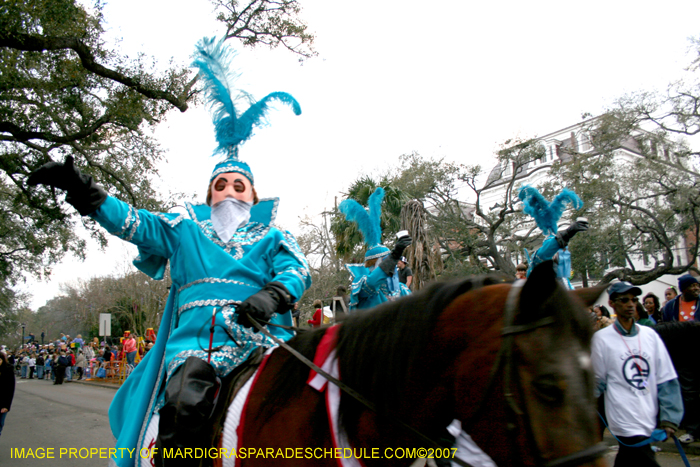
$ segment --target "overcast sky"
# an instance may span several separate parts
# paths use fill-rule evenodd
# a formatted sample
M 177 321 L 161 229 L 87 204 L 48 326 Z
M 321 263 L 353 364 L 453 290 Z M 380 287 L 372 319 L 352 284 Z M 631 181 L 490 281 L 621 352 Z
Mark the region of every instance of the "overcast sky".
M 700 1 L 479 2 L 367 1 L 300 0 L 303 18 L 317 37 L 315 45 L 320 55 L 301 66 L 291 52 L 241 49 L 235 63 L 242 76 L 237 85 L 259 98 L 273 91 L 288 91 L 300 102 L 303 113 L 297 117 L 281 104 L 270 116 L 271 126 L 261 129 L 242 148 L 240 157 L 251 165 L 260 197 L 281 197 L 278 224 L 298 234 L 298 218 L 328 209 L 355 178 L 395 165 L 400 154 L 413 153 L 491 168 L 494 150 L 507 138 L 543 135 L 578 122 L 585 111 L 597 115 L 625 93 L 662 88 L 679 77 L 688 61 L 689 37 L 699 35 Z M 170 62 L 188 64 L 196 42 L 204 36 L 222 35 L 224 28 L 214 19 L 213 8 L 208 1 L 122 0 L 108 2 L 104 10 L 108 37 L 131 57 L 140 52 L 155 57 L 164 68 Z M 203 196 L 215 161 L 210 156 L 215 145 L 211 120 L 205 108 L 192 108 L 183 114 L 175 109 L 155 132 L 169 159 L 161 168 L 163 186 Z M 69 258 L 54 269 L 51 282 L 29 282 L 24 290 L 34 292 L 33 309 L 59 293 L 59 283 L 113 273 L 134 251 L 115 238 L 104 253 L 91 245 L 85 264 Z

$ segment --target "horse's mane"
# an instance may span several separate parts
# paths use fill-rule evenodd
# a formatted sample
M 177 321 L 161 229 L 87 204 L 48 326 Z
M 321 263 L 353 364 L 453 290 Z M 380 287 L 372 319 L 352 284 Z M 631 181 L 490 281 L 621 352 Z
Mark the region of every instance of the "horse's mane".
M 697 344 L 700 339 L 700 322 L 683 322 L 671 321 L 657 324 L 654 329 L 659 335 L 663 341 L 667 349 L 680 378 L 686 375 L 694 375 L 695 378 L 700 378 L 700 365 L 698 365 L 696 356 Z
M 336 350 L 342 381 L 371 401 L 375 406 L 379 415 L 386 414 L 395 403 L 396 397 L 404 385 L 414 363 L 421 354 L 429 340 L 440 313 L 456 298 L 466 292 L 484 286 L 503 282 L 502 276 L 489 275 L 443 282 L 435 282 L 419 292 L 395 301 L 385 303 L 372 309 L 354 311 L 344 320 L 338 332 Z M 276 408 L 282 407 L 305 386 L 309 368 L 296 359 L 291 359 L 278 374 L 261 415 L 264 419 L 272 414 Z M 311 360 L 326 329 L 321 329 L 300 334 L 287 343 Z M 357 401 L 349 397 L 342 397 L 340 409 L 341 419 L 345 427 L 353 426 L 360 412 Z

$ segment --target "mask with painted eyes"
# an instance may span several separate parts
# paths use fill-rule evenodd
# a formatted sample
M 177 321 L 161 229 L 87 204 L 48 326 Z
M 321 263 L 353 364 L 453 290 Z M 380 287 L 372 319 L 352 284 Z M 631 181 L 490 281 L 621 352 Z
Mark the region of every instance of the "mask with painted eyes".
M 247 223 L 250 218 L 250 210 L 253 204 L 252 202 L 247 202 L 232 198 L 227 198 L 212 207 L 211 219 L 214 229 L 221 240 L 227 242 L 231 239 L 236 230 Z

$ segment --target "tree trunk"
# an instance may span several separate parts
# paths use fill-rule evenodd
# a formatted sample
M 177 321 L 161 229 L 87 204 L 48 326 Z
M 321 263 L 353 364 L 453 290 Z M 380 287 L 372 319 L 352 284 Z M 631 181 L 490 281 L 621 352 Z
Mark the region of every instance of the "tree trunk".
M 419 290 L 432 280 L 436 279 L 436 267 L 441 267 L 441 258 L 437 242 L 431 241 L 426 230 L 427 215 L 423 204 L 417 200 L 411 200 L 404 205 L 401 211 L 401 229 L 408 231 L 413 241 L 412 245 L 404 253 L 413 272 L 412 290 L 416 291 Z

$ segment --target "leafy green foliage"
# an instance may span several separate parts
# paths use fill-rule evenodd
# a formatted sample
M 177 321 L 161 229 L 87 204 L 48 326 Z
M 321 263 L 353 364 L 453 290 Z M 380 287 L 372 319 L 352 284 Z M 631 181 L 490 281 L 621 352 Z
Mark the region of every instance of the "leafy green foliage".
M 427 159 L 416 153 L 401 156 L 399 166 L 378 177 L 379 182 L 368 176 L 362 176 L 355 181 L 348 190 L 348 198 L 354 199 L 366 207 L 368 198 L 377 186 L 382 186 L 387 194 L 383 205 L 382 224 L 384 239 L 390 239 L 397 231 L 410 226 L 401 224 L 401 211 L 408 201 L 413 199 L 426 206 L 424 213 L 426 217 L 425 229 L 430 232 L 421 246 L 425 254 L 432 254 L 433 246 L 427 243 L 434 242 L 435 248 L 443 251 L 445 267 L 459 269 L 484 271 L 474 253 L 477 241 L 471 207 L 459 200 L 460 190 L 465 185 L 464 181 L 471 173 L 471 168 L 441 160 Z M 364 251 L 361 237 L 354 224 L 347 222 L 339 212 L 332 219 L 332 231 L 337 241 L 338 254 L 346 258 L 346 262 L 362 262 Z M 430 263 L 442 267 L 442 261 L 430 259 Z M 429 276 L 434 274 L 434 267 L 426 267 L 430 272 Z
M 28 189 L 24 182 L 30 172 L 49 160 L 62 160 L 68 155 L 74 155 L 77 166 L 84 172 L 93 175 L 111 194 L 139 208 L 168 209 L 173 200 L 157 193 L 151 181 L 157 173 L 155 166 L 162 158 L 162 151 L 145 130 L 144 125 L 155 125 L 173 105 L 185 111 L 190 95 L 187 68 L 173 68 L 159 76 L 146 66 L 144 55 L 132 61 L 107 48 L 101 40 L 102 31 L 100 5 L 92 13 L 73 0 L 10 0 L 3 3 L 0 21 L 0 183 L 0 283 L 13 284 L 18 278 L 21 271 L 37 274 L 49 274 L 51 265 L 69 251 L 81 256 L 85 242 L 73 232 L 77 216 L 62 204 L 58 192 L 44 188 Z M 87 220 L 89 229 L 97 232 Z
M 394 243 L 389 241 L 401 228 L 401 208 L 410 199 L 407 193 L 393 185 L 390 178 L 383 176 L 378 182 L 368 176 L 362 176 L 352 183 L 348 190 L 347 199 L 353 199 L 367 208 L 370 196 L 379 185 L 386 191 L 382 207 L 381 221 L 382 241 L 385 245 Z M 343 215 L 336 208 L 331 221 L 331 231 L 335 237 L 337 254 L 347 263 L 352 262 L 363 262 L 366 248 L 361 234 L 355 223 L 347 221 Z
M 0 285 L 0 342 L 6 345 L 13 347 L 18 346 L 21 340 L 21 323 L 26 322 L 25 319 L 31 316 L 31 311 L 26 307 L 24 303 L 27 297 L 18 294 L 9 287 Z
M 565 185 L 577 192 L 585 202 L 583 210 L 576 214 L 587 217 L 592 227 L 586 234 L 576 236 L 570 244 L 573 268 L 577 275 L 608 281 L 616 277 L 641 286 L 665 274 L 681 274 L 690 269 L 698 252 L 696 239 L 700 228 L 700 175 L 695 158 L 682 142 L 678 143 L 669 138 L 668 132 L 658 127 L 651 132 L 640 129 L 640 114 L 628 108 L 620 108 L 590 122 L 586 128 L 594 148 L 593 153 L 581 154 L 570 150 L 571 161 L 564 163 L 558 163 L 553 166 L 551 187 L 556 190 Z M 678 248 L 683 248 L 686 243 L 689 247 L 690 262 L 679 262 Z M 641 258 L 644 267 L 636 266 Z
M 0 284 L 14 284 L 23 272 L 48 276 L 52 264 L 60 260 L 67 251 L 81 256 L 85 242 L 75 234 L 76 214 L 60 202 L 60 193 L 43 187 L 28 189 L 24 182 L 30 172 L 50 160 L 61 161 L 71 154 L 81 171 L 91 175 L 112 195 L 140 208 L 158 211 L 170 208 L 182 194 L 167 195 L 154 188 L 153 182 L 158 176 L 156 166 L 163 158 L 163 152 L 150 135 L 150 128 L 159 123 L 173 107 L 185 112 L 195 96 L 193 71 L 184 66 L 173 66 L 161 73 L 155 72 L 155 61 L 141 54 L 134 58 L 123 56 L 103 42 L 102 4 L 98 1 L 91 10 L 76 0 L 6 0 L 0 8 Z M 227 38 L 241 40 L 247 46 L 265 45 L 272 47 L 282 46 L 304 58 L 315 55 L 312 46 L 314 37 L 298 17 L 301 10 L 297 1 L 250 0 L 246 2 L 213 0 L 219 19 L 228 25 Z M 88 220 L 82 221 L 104 245 L 104 233 Z

